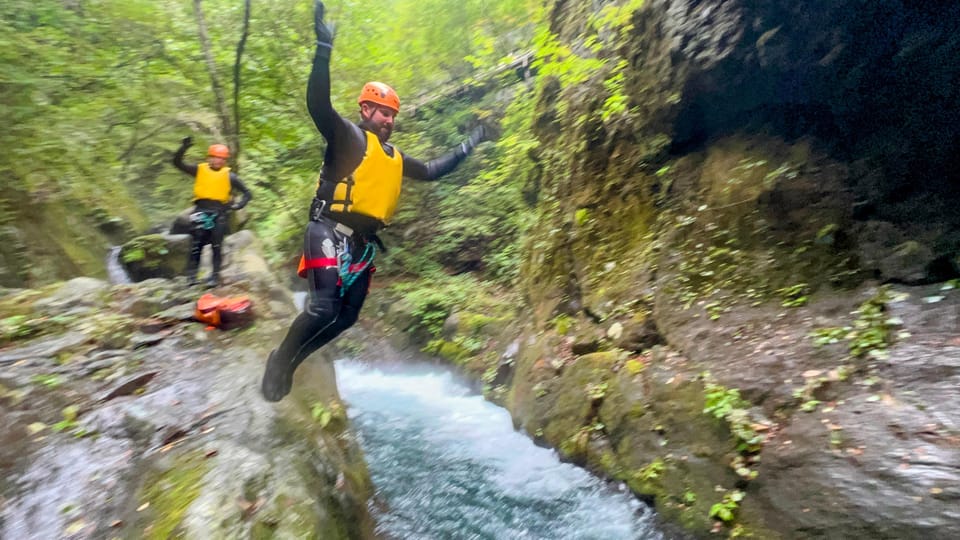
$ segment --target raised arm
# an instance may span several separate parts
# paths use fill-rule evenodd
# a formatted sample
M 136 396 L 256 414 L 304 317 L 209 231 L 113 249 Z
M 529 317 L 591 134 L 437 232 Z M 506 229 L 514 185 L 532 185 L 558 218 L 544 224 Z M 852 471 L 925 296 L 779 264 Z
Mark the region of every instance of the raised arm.
M 324 21 L 324 7 L 322 2 L 318 0 L 315 3 L 314 23 L 317 40 L 317 46 L 310 76 L 308 80 L 306 97 L 308 110 L 317 128 L 327 141 L 322 177 L 335 180 L 342 178 L 356 167 L 362 159 L 366 148 L 366 140 L 361 128 L 346 120 L 333 109 L 330 97 L 330 77 L 329 68 L 333 37 L 333 32 Z
M 315 3 L 314 23 L 317 40 L 317 44 L 312 68 L 307 87 L 307 108 L 317 128 L 330 144 L 353 125 L 341 117 L 333 108 L 330 95 L 330 60 L 333 42 L 333 32 L 324 21 L 324 4 L 318 0 Z
M 482 126 L 478 126 L 471 133 L 469 137 L 452 151 L 441 157 L 425 162 L 403 154 L 403 175 L 413 179 L 429 181 L 436 180 L 454 170 L 472 151 L 475 147 L 484 138 L 484 130 Z
M 197 165 L 191 165 L 183 163 L 183 158 L 187 150 L 192 144 L 192 138 L 188 136 L 182 139 L 181 145 L 174 155 L 172 162 L 175 167 L 188 174 L 194 177 L 197 173 Z
M 307 87 L 307 108 L 317 128 L 327 141 L 334 140 L 338 122 L 342 124 L 343 120 L 333 108 L 330 97 L 330 88 L 329 65 L 331 49 L 331 44 L 318 42 L 312 68 Z

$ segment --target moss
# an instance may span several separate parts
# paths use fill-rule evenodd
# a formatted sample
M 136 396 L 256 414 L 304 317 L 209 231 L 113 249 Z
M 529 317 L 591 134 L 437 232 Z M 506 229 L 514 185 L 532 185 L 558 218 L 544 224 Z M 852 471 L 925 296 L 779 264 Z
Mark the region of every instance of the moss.
M 458 365 L 462 363 L 471 356 L 471 352 L 465 347 L 458 342 L 439 339 L 431 341 L 423 350 L 425 352 L 439 356 L 453 363 Z
M 97 227 L 96 220 L 84 214 L 83 210 L 89 207 L 91 201 L 73 199 L 68 196 L 55 198 L 39 203 L 34 200 L 25 192 L 10 191 L 5 194 L 13 211 L 12 225 L 1 233 L 0 264 L 7 264 L 9 269 L 7 281 L 14 286 L 42 284 L 79 275 L 106 278 L 103 257 L 110 243 L 105 234 Z M 134 214 L 137 204 L 125 209 L 112 199 L 110 206 Z M 141 226 L 143 221 L 142 216 L 130 215 L 131 221 Z M 0 270 L 0 278 L 5 273 Z
M 339 400 L 333 400 L 325 405 L 320 402 L 314 403 L 311 408 L 311 415 L 314 421 L 318 423 L 323 430 L 329 433 L 340 433 L 346 429 L 347 425 L 347 416 L 344 408 Z
M 123 315 L 108 313 L 103 313 L 93 318 L 84 324 L 85 330 L 90 337 L 105 348 L 123 348 L 129 343 L 131 335 L 135 328 L 136 324 L 134 320 L 129 317 Z
M 123 253 L 122 258 L 123 262 L 130 263 L 140 261 L 146 258 L 146 251 L 139 247 L 133 247 Z
M 169 254 L 168 241 L 163 235 L 153 234 L 138 237 L 124 244 L 121 250 L 121 259 L 126 263 L 143 262 L 144 266 L 151 268 L 155 268 L 159 267 L 164 257 Z
M 620 463 L 616 453 L 609 449 L 601 452 L 601 453 L 597 462 L 601 470 L 610 477 L 617 480 L 624 481 L 629 478 L 629 472 Z
M 505 318 L 488 316 L 483 314 L 471 313 L 461 313 L 458 331 L 460 334 L 468 336 L 475 336 L 489 326 L 498 323 L 503 323 L 512 320 L 512 318 Z
M 645 369 L 646 365 L 643 361 L 633 358 L 624 363 L 624 367 L 627 372 L 632 376 L 637 375 Z
M 171 468 L 145 481 L 139 499 L 144 503 L 149 503 L 149 508 L 154 522 L 143 532 L 146 539 L 167 539 L 174 535 L 189 507 L 199 495 L 202 487 L 202 481 L 208 469 L 201 451 L 196 451 L 178 456 Z

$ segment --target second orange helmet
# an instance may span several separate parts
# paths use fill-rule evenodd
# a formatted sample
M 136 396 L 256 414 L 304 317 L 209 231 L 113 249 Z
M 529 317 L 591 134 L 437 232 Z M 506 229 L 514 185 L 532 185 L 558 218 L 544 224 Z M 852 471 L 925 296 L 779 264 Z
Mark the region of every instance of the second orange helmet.
M 217 157 L 225 159 L 229 158 L 230 154 L 229 148 L 223 144 L 214 144 L 209 146 L 207 154 L 208 156 Z

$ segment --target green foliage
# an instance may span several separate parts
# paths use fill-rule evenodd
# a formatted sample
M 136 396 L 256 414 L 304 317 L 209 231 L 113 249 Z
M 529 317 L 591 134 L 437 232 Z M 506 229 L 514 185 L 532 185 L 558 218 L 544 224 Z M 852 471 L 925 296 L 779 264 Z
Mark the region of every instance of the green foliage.
M 577 459 L 585 457 L 588 450 L 590 441 L 595 436 L 601 436 L 606 426 L 595 417 L 589 420 L 587 424 L 582 426 L 574 433 L 560 444 L 560 451 L 569 457 Z
M 870 356 L 875 358 L 884 359 L 888 356 L 886 350 L 893 341 L 892 322 L 885 315 L 886 303 L 893 299 L 888 287 L 884 286 L 879 289 L 876 295 L 865 302 L 854 313 L 859 317 L 854 321 L 853 328 L 846 338 L 850 341 L 850 351 L 853 356 L 858 357 Z
M 554 330 L 560 335 L 567 335 L 575 322 L 575 319 L 565 314 L 560 314 L 553 318 L 551 322 L 554 327 Z
M 737 490 L 726 491 L 721 501 L 712 505 L 709 513 L 709 517 L 720 520 L 725 523 L 731 523 L 735 518 L 735 514 L 739 507 L 739 503 L 743 500 L 745 494 L 741 491 Z
M 581 227 L 586 224 L 589 218 L 589 210 L 585 208 L 577 209 L 574 215 L 574 221 L 577 226 Z
M 625 362 L 624 367 L 631 376 L 635 376 L 642 372 L 646 367 L 646 363 L 641 360 L 635 358 L 631 358 Z
M 149 512 L 155 519 L 141 537 L 151 540 L 160 540 L 176 536 L 175 532 L 186 514 L 189 507 L 200 494 L 203 488 L 203 480 L 210 467 L 201 451 L 193 451 L 175 457 L 172 465 L 159 474 L 152 474 L 143 481 L 143 490 L 139 497 L 144 505 L 149 504 Z
M 825 328 L 819 328 L 812 331 L 810 335 L 813 339 L 816 346 L 820 347 L 831 344 L 837 343 L 847 337 L 851 329 L 850 327 L 829 327 Z
M 457 335 L 451 342 L 443 339 L 436 339 L 430 340 L 422 350 L 427 353 L 442 357 L 456 364 L 460 364 L 465 360 L 478 353 L 483 349 L 484 343 L 479 339 L 467 336 Z
M 879 359 L 884 359 L 888 357 L 887 350 L 894 340 L 894 328 L 903 323 L 897 319 L 886 317 L 886 303 L 896 299 L 895 295 L 890 292 L 889 287 L 885 286 L 880 288 L 874 296 L 863 303 L 853 314 L 857 316 L 852 326 L 819 328 L 812 331 L 810 335 L 817 347 L 837 343 L 846 339 L 851 355 L 858 358 L 869 357 Z
M 38 384 L 51 388 L 59 387 L 64 381 L 58 374 L 39 374 L 31 377 L 31 383 Z
M 311 416 L 323 429 L 328 425 L 332 418 L 332 414 L 323 403 L 317 402 L 312 405 L 311 410 Z
M 142 248 L 135 248 L 125 252 L 122 256 L 122 260 L 126 263 L 130 263 L 140 261 L 146 259 L 146 251 Z
M 346 426 L 346 414 L 342 406 L 339 402 L 334 401 L 327 404 L 316 402 L 312 405 L 310 410 L 311 416 L 321 429 L 333 431 L 340 431 Z
M 71 430 L 77 426 L 78 407 L 75 405 L 70 405 L 62 410 L 62 420 L 50 427 L 54 432 L 58 432 L 66 430 Z
M 481 376 L 481 380 L 487 385 L 489 385 L 493 383 L 496 377 L 498 370 L 496 364 L 490 364 Z
M 635 475 L 636 479 L 643 482 L 648 482 L 656 480 L 661 476 L 665 468 L 665 465 L 662 459 L 658 458 L 653 461 L 638 471 Z
M 804 305 L 808 302 L 809 286 L 806 282 L 778 289 L 776 292 L 782 299 L 781 305 L 785 307 L 799 307 Z
M 617 28 L 623 33 L 629 32 L 633 28 L 630 22 L 632 15 L 641 8 L 646 0 L 629 0 L 621 5 L 613 4 L 609 4 L 603 7 L 592 22 L 602 29 Z
M 705 404 L 702 412 L 711 415 L 718 419 L 724 420 L 733 410 L 745 408 L 749 407 L 749 403 L 742 399 L 737 389 L 728 389 L 720 385 L 712 383 L 706 383 Z
M 748 410 L 751 404 L 740 397 L 739 390 L 726 388 L 720 385 L 708 382 L 705 386 L 705 401 L 703 412 L 726 422 L 738 441 L 738 450 L 742 452 L 757 452 L 764 438 L 753 429 Z
M 0 239 L 13 250 L 0 252 L 0 260 L 29 257 L 38 245 L 51 252 L 48 237 L 56 238 L 69 263 L 76 261 L 84 249 L 98 252 L 83 264 L 102 266 L 103 234 L 95 228 L 102 223 L 123 223 L 128 231 L 142 231 L 149 223 L 165 223 L 191 201 L 190 179 L 168 164 L 181 137 L 192 134 L 198 145 L 187 153 L 188 164 L 202 160 L 202 147 L 225 138 L 197 35 L 197 22 L 190 4 L 146 0 L 79 2 L 9 0 L 0 7 L 0 110 L 7 121 L 0 142 L 9 151 L 0 157 L 0 177 L 9 180 L 0 196 L 0 224 L 14 224 L 17 230 L 0 229 Z M 311 1 L 269 0 L 255 6 L 241 69 L 240 105 L 241 151 L 236 169 L 254 193 L 250 222 L 265 242 L 271 262 L 284 263 L 295 257 L 302 233 L 305 205 L 312 193 L 323 156 L 321 138 L 306 113 L 303 97 L 314 44 Z M 527 44 L 539 17 L 537 2 L 497 0 L 385 0 L 373 10 L 361 9 L 347 1 L 330 0 L 327 12 L 339 29 L 332 66 L 333 103 L 346 118 L 354 116 L 356 91 L 365 80 L 388 80 L 404 98 L 405 109 L 449 83 L 458 85 L 475 70 L 487 71 Z M 243 9 L 242 3 L 208 0 L 203 2 L 215 65 L 229 92 Z M 515 236 L 509 233 L 496 251 L 499 272 L 510 274 L 508 251 Z M 460 140 L 470 123 L 459 123 L 439 146 L 444 151 Z M 65 203 L 68 212 L 48 221 L 42 219 L 50 202 Z M 49 280 L 58 276 L 16 267 L 10 273 Z M 58 271 L 69 276 L 77 271 L 66 266 Z
M 538 69 L 540 76 L 557 78 L 562 87 L 569 87 L 584 83 L 600 70 L 604 65 L 604 61 L 599 59 L 580 56 L 570 47 L 561 42 L 557 35 L 546 29 L 541 29 L 535 37 L 537 56 L 534 66 Z
M 428 281 L 424 283 L 412 282 L 400 282 L 393 285 L 392 289 L 402 295 L 406 300 L 412 304 L 412 313 L 418 320 L 421 327 L 425 329 L 433 336 L 439 336 L 442 330 L 444 322 L 455 306 L 464 304 L 470 295 L 468 286 L 469 278 L 460 276 L 446 277 L 436 276 L 432 283 Z
M 600 383 L 589 383 L 586 388 L 587 397 L 593 401 L 597 401 L 601 400 L 605 397 L 608 390 L 608 383 L 604 382 Z
M 800 408 L 803 412 L 814 412 L 822 402 L 815 398 L 815 393 L 826 384 L 830 382 L 844 381 L 848 378 L 850 370 L 849 366 L 841 366 L 824 373 L 819 370 L 815 370 L 803 373 L 805 380 L 804 386 L 793 391 L 793 397 L 801 401 Z
M 733 459 L 730 466 L 738 476 L 746 480 L 753 480 L 758 476 L 758 472 L 751 467 L 756 464 L 759 459 L 759 455 L 749 455 L 737 454 Z
M 801 410 L 805 412 L 811 412 L 815 411 L 818 406 L 821 402 L 819 400 L 811 399 L 804 402 L 801 406 Z
M 25 315 L 14 315 L 0 320 L 0 343 L 8 342 L 27 337 L 33 334 L 37 331 L 37 326 L 36 322 Z
M 709 316 L 710 320 L 718 320 L 723 312 L 725 307 L 719 302 L 712 302 L 705 305 L 704 308 L 707 312 Z

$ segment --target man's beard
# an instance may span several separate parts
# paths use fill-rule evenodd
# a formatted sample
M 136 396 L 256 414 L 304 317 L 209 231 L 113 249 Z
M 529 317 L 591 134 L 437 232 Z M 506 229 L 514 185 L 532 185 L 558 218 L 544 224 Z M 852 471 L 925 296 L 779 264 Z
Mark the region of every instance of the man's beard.
M 372 132 L 384 143 L 388 141 L 392 133 L 392 126 L 379 125 L 370 120 L 362 120 L 360 126 L 364 129 Z

